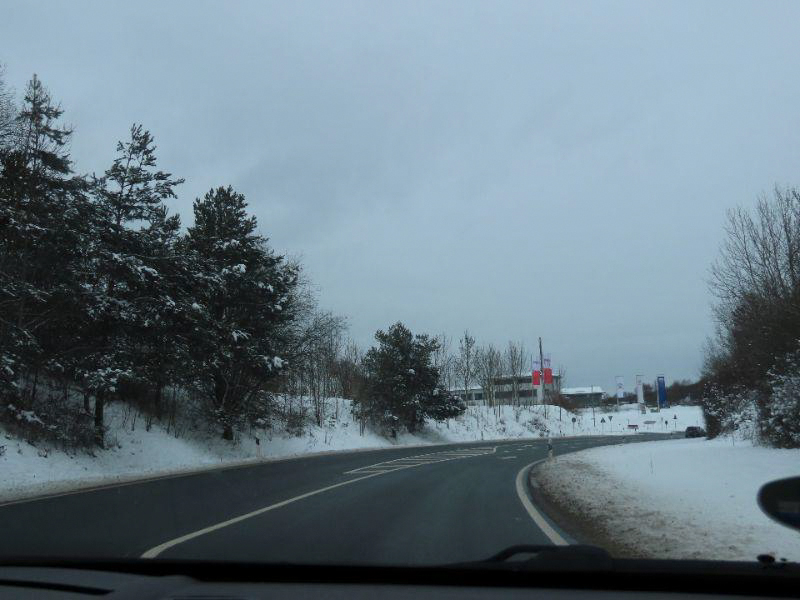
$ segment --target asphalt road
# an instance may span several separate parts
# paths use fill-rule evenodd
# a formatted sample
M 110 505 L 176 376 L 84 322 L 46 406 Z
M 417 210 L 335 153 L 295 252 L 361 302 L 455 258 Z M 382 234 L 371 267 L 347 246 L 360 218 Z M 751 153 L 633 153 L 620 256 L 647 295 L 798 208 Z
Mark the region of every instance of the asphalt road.
M 217 470 L 0 505 L 0 557 L 138 557 L 312 563 L 436 564 L 483 559 L 513 544 L 552 544 L 554 538 L 537 525 L 520 497 L 516 484 L 518 473 L 528 465 L 547 456 L 547 441 L 523 440 L 331 454 Z M 641 441 L 662 436 L 646 435 L 554 439 L 556 455 L 600 445 Z M 548 521 L 553 530 L 570 542 L 569 535 Z

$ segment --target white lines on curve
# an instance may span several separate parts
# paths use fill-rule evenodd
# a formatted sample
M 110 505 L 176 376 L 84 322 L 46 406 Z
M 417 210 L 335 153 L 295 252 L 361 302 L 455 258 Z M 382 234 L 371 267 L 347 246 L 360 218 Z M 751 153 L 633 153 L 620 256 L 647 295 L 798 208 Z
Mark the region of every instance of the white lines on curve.
M 415 467 L 442 462 L 497 453 L 497 446 L 486 448 L 482 447 L 440 452 L 401 458 L 382 462 L 358 468 L 345 472 L 345 474 L 382 474 Z
M 240 522 L 309 497 L 379 475 L 381 473 L 372 473 L 348 480 L 311 491 L 244 514 L 186 534 L 170 540 L 149 549 L 141 555 L 141 558 L 152 559 L 157 557 L 165 551 L 173 547 L 196 538 Z
M 534 466 L 542 462 L 547 459 L 540 459 L 523 467 L 517 474 L 515 485 L 518 496 L 525 509 L 534 522 L 553 544 L 558 545 L 568 545 L 568 543 L 550 524 L 533 504 L 528 495 L 526 488 L 526 479 L 529 477 L 530 471 Z

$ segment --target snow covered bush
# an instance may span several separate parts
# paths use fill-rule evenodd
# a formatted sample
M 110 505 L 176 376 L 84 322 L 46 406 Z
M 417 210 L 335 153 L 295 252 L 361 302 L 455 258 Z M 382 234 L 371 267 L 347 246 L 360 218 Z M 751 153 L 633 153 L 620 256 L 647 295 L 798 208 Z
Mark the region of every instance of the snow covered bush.
M 90 448 L 94 443 L 94 425 L 92 416 L 88 414 L 73 400 L 59 395 L 50 394 L 45 397 L 37 397 L 26 407 L 11 402 L 0 408 L 0 420 L 9 433 L 32 444 L 43 442 L 55 444 L 67 451 Z
M 737 389 L 726 393 L 716 386 L 712 386 L 702 400 L 702 408 L 709 437 L 727 434 L 734 434 L 738 437 L 756 442 L 760 441 L 762 400 L 756 391 L 744 389 Z
M 770 445 L 783 448 L 800 448 L 800 353 L 793 353 L 786 358 L 790 368 L 786 374 L 772 375 L 771 380 L 771 393 L 770 400 L 765 406 L 763 412 L 763 436 Z
M 702 405 L 709 436 L 714 437 L 718 435 L 735 433 L 738 437 L 775 447 L 786 448 L 800 448 L 800 351 L 787 354 L 781 361 L 781 370 L 774 369 L 769 373 L 768 392 L 763 392 L 740 387 L 726 393 L 716 386 L 712 386 L 702 401 Z

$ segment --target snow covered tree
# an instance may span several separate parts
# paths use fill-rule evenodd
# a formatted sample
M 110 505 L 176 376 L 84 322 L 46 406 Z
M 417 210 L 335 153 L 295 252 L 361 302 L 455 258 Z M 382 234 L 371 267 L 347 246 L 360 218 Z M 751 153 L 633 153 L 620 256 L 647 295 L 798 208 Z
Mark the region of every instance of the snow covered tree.
M 367 379 L 367 397 L 361 401 L 370 403 L 365 408 L 373 422 L 387 429 L 393 430 L 400 425 L 412 433 L 422 427 L 426 418 L 445 419 L 461 413 L 464 407 L 444 390 L 438 388 L 439 373 L 433 362 L 433 355 L 438 345 L 436 340 L 426 335 L 415 335 L 399 321 L 386 331 L 378 331 L 375 336 L 379 344 L 367 352 L 364 363 Z
M 163 200 L 176 197 L 174 188 L 184 181 L 158 169 L 153 138 L 141 125 L 134 124 L 130 131 L 130 140 L 117 144 L 117 156 L 103 176 L 94 180 L 92 189 L 98 216 L 95 225 L 97 239 L 86 265 L 84 301 L 88 352 L 83 356 L 81 373 L 85 387 L 95 396 L 95 421 L 98 443 L 102 445 L 105 398 L 126 380 L 144 380 L 146 375 L 152 375 L 153 362 L 147 352 L 156 350 L 142 341 L 154 342 L 153 330 L 165 330 L 164 323 L 176 313 L 176 305 L 166 280 L 160 271 L 174 266 L 172 254 L 180 224 L 176 217 L 168 218 Z M 159 394 L 164 382 L 158 375 L 155 382 Z
M 67 148 L 71 131 L 57 124 L 63 111 L 53 103 L 49 93 L 35 75 L 27 86 L 23 104 L 14 121 L 15 134 L 11 142 L 0 149 L 0 316 L 0 383 L 5 393 L 31 400 L 36 397 L 39 377 L 60 377 L 64 367 L 61 362 L 70 340 L 68 324 L 75 305 L 76 284 L 75 267 L 87 236 L 85 225 L 90 208 L 83 195 L 85 180 L 73 176 Z
M 196 386 L 208 401 L 211 415 L 222 428 L 223 438 L 232 440 L 236 426 L 261 417 L 267 385 L 287 367 L 287 361 L 281 356 L 283 324 L 287 319 L 284 309 L 297 282 L 297 271 L 271 250 L 266 239 L 258 235 L 256 217 L 247 215 L 245 198 L 230 187 L 218 187 L 194 202 L 195 225 L 189 229 L 186 241 L 187 248 L 197 255 L 202 272 L 197 280 L 203 285 L 196 290 L 198 314 L 203 316 L 203 323 L 197 329 L 192 344 Z
M 14 141 L 15 134 L 17 130 L 16 111 L 12 94 L 5 82 L 5 69 L 4 65 L 0 64 L 0 152 L 11 147 Z
M 783 448 L 800 448 L 800 351 L 795 351 L 786 356 L 783 362 L 786 366 L 781 373 L 772 374 L 770 378 L 771 395 L 769 401 L 761 404 L 761 425 L 760 430 L 763 440 L 773 446 Z
M 199 282 L 195 279 L 192 261 L 181 242 L 180 221 L 178 215 L 168 216 L 166 207 L 160 206 L 151 211 L 149 225 L 138 232 L 143 260 L 151 275 L 144 283 L 150 283 L 149 293 L 142 293 L 137 300 L 138 318 L 135 337 L 132 341 L 131 349 L 134 360 L 133 370 L 139 389 L 144 389 L 147 399 L 144 404 L 153 417 L 161 419 L 163 415 L 163 393 L 167 385 L 176 385 L 184 380 L 185 367 L 189 362 L 189 346 L 192 330 L 197 321 L 195 306 L 195 289 Z

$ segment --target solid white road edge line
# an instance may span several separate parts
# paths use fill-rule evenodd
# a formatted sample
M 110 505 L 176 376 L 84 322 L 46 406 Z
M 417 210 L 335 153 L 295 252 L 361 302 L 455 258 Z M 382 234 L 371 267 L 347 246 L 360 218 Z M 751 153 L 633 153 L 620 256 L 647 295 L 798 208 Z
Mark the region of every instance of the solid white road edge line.
M 554 545 L 569 545 L 567 541 L 550 525 L 530 500 L 527 493 L 525 479 L 531 468 L 547 459 L 540 459 L 523 467 L 518 473 L 516 477 L 516 490 L 519 498 L 524 507 L 537 526 L 550 540 Z
M 143 553 L 140 557 L 150 559 L 155 558 L 165 551 L 175 546 L 190 540 L 240 522 L 267 512 L 287 505 L 302 499 L 312 496 L 337 488 L 380 475 L 384 473 L 378 472 L 335 484 L 309 492 L 227 520 L 204 528 L 167 541 L 152 548 Z

